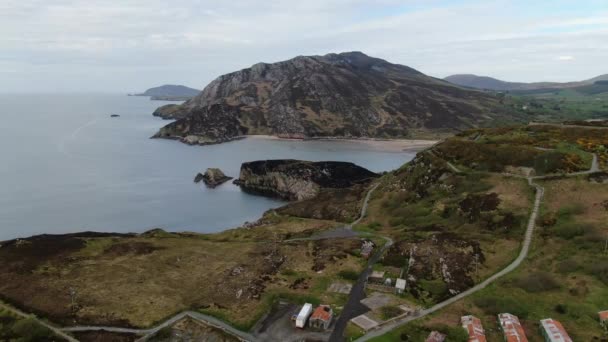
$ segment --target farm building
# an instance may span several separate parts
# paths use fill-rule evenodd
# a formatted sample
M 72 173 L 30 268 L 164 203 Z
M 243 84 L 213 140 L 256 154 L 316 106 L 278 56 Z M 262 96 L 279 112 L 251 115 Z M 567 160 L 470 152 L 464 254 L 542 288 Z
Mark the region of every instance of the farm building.
M 327 330 L 331 323 L 333 316 L 333 311 L 330 306 L 324 305 L 319 305 L 312 314 L 310 318 L 310 323 L 309 323 L 312 328 L 315 328 Z
M 608 310 L 606 310 L 598 313 L 600 323 L 604 328 L 608 329 Z
M 446 340 L 446 336 L 436 331 L 432 331 L 425 341 L 426 342 L 443 342 Z
M 504 340 L 507 342 L 527 342 L 528 340 L 525 334 L 525 332 L 517 316 L 507 313 L 502 313 L 498 315 L 498 319 L 500 327 L 503 332 L 504 336 Z
M 544 337 L 546 342 L 572 342 L 572 340 L 569 336 L 564 328 L 560 322 L 549 318 L 550 319 L 544 319 L 540 321 L 541 325 L 541 332 Z
M 378 284 L 382 284 L 384 283 L 384 279 L 385 273 L 384 271 L 372 271 L 368 278 L 368 282 Z
M 298 314 L 296 318 L 296 327 L 299 328 L 303 329 L 305 327 L 308 320 L 312 312 L 312 304 L 308 303 L 306 303 L 302 308 Z
M 406 280 L 399 278 L 396 280 L 395 289 L 397 294 L 401 294 L 405 291 L 406 285 Z
M 482 325 L 481 321 L 477 317 L 470 315 L 461 317 L 461 323 L 463 328 L 468 331 L 469 337 L 468 342 L 486 342 L 485 332 Z

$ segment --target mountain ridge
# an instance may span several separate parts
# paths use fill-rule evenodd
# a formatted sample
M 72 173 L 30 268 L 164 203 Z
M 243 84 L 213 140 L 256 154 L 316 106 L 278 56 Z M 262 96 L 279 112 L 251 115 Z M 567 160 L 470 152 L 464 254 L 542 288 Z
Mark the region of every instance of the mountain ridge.
M 455 86 L 445 81 L 428 76 L 412 68 L 365 55 L 361 52 L 332 53 L 322 56 L 300 56 L 284 61 L 273 63 L 257 63 L 250 67 L 220 76 L 207 85 L 197 96 L 178 106 L 160 107 L 154 115 L 177 119 L 160 130 L 154 137 L 177 139 L 189 144 L 207 144 L 228 141 L 244 135 L 259 134 L 300 138 L 329 136 L 334 137 L 365 137 L 398 138 L 411 137 L 414 131 L 456 131 L 467 128 L 481 126 L 494 119 L 503 119 L 511 114 L 494 95 Z
M 457 85 L 475 89 L 486 90 L 504 91 L 519 90 L 557 89 L 573 88 L 593 84 L 598 81 L 608 80 L 608 74 L 604 74 L 593 78 L 581 81 L 565 82 L 533 82 L 529 83 L 523 82 L 510 82 L 487 76 L 483 76 L 472 74 L 454 74 L 444 78 L 444 80 Z

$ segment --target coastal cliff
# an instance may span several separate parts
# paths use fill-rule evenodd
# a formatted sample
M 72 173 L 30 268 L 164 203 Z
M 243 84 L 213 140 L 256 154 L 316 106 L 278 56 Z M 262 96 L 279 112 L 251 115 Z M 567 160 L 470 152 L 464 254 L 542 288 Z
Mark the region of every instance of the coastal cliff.
M 176 139 L 189 144 L 204 144 L 225 142 L 244 135 L 270 135 L 302 138 L 321 137 L 339 137 L 410 138 L 421 132 L 452 132 L 488 124 L 494 120 L 517 120 L 513 113 L 492 94 L 461 88 L 445 81 L 430 77 L 414 69 L 368 56 L 359 51 L 319 56 L 299 56 L 289 60 L 276 63 L 258 63 L 249 68 L 220 76 L 205 87 L 200 94 L 180 105 L 160 107 L 155 115 L 178 120 L 162 128 L 154 137 Z
M 352 163 L 344 162 L 315 162 L 295 160 L 264 160 L 242 163 L 239 178 L 234 182 L 245 191 L 288 200 L 304 200 L 316 197 L 322 188 L 348 188 L 358 184 L 366 183 L 377 177 L 377 174 Z

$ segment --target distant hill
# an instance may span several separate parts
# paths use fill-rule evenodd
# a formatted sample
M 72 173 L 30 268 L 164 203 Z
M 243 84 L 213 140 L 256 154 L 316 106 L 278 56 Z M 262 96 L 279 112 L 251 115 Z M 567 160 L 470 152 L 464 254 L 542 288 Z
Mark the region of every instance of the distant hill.
M 162 85 L 162 86 L 151 88 L 140 94 L 134 94 L 137 96 L 150 96 L 154 100 L 186 100 L 191 98 L 199 94 L 200 90 L 192 88 L 187 87 L 182 85 Z
M 599 76 L 588 80 L 573 82 L 567 82 L 563 83 L 557 82 L 535 82 L 531 83 L 515 82 L 509 82 L 485 76 L 479 76 L 471 74 L 458 74 L 449 76 L 443 79 L 449 82 L 458 85 L 471 88 L 487 90 L 504 91 L 509 91 L 518 90 L 523 91 L 545 89 L 562 89 L 578 87 L 595 84 L 594 82 L 599 81 L 608 80 L 608 74 Z
M 409 67 L 391 63 L 356 51 L 322 56 L 299 56 L 289 60 L 270 64 L 258 63 L 249 68 L 220 76 L 209 84 L 199 95 L 178 106 L 167 106 L 159 108 L 155 115 L 178 120 L 162 128 L 155 137 L 177 139 L 192 144 L 217 143 L 232 140 L 244 135 L 261 134 L 298 138 L 319 137 L 369 137 L 400 138 L 413 136 L 417 133 L 452 132 L 467 128 L 482 126 L 496 120 L 506 121 L 514 118 L 512 111 L 502 104 L 498 96 L 474 90 L 464 89 L 442 80 L 431 77 Z

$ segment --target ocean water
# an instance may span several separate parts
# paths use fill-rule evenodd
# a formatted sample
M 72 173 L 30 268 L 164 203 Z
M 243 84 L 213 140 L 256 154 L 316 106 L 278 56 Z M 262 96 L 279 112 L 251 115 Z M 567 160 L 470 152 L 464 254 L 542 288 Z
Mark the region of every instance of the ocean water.
M 248 139 L 218 145 L 190 146 L 174 141 L 148 138 L 167 122 L 152 116 L 152 110 L 166 102 L 151 101 L 146 97 L 131 97 L 115 94 L 81 94 L 75 95 L 35 94 L 22 95 L 0 94 L 1 111 L 0 158 L 0 241 L 43 233 L 56 234 L 87 230 L 111 232 L 139 232 L 158 227 L 173 231 L 217 232 L 257 219 L 265 210 L 283 205 L 281 201 L 245 194 L 230 182 L 213 189 L 193 183 L 194 176 L 208 167 L 219 167 L 228 175 L 236 177 L 242 162 L 261 159 L 289 158 L 320 161 L 324 160 L 351 161 L 374 171 L 384 171 L 396 168 L 415 157 L 413 153 L 383 152 L 371 149 L 366 144 L 357 142 L 295 141 Z M 111 118 L 109 114 L 120 114 L 119 118 Z

